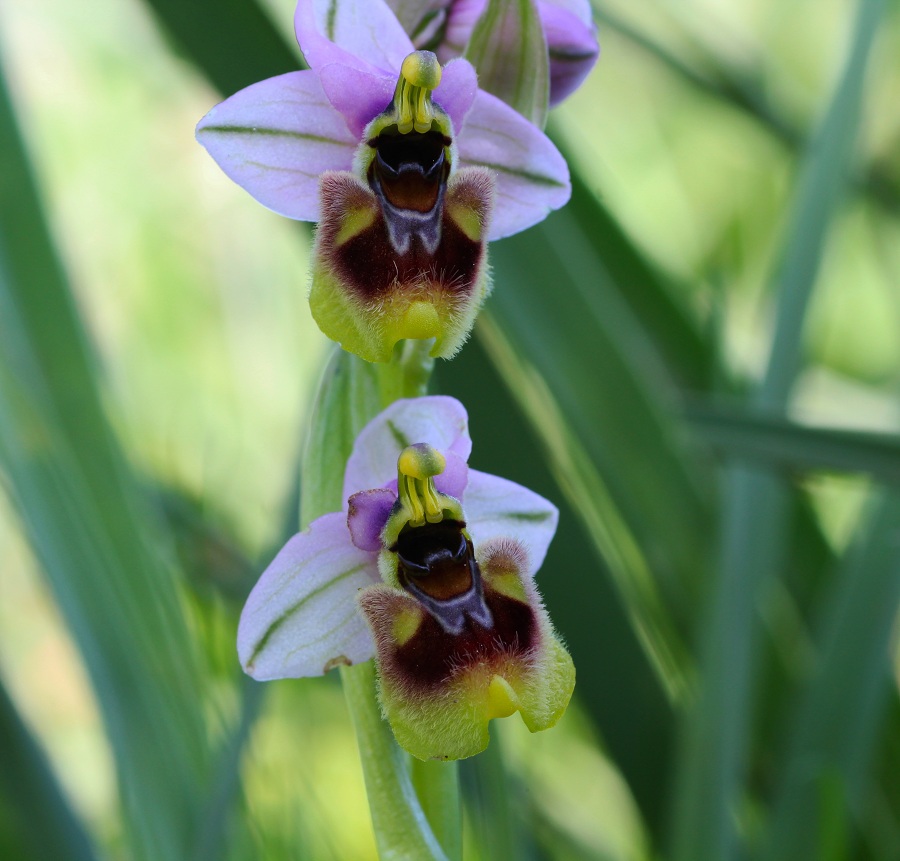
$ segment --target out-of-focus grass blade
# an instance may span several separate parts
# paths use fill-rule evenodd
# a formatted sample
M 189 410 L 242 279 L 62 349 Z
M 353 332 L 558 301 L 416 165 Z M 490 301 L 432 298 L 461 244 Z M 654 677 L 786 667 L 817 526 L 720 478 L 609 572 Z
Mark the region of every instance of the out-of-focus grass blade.
M 705 540 L 710 512 L 703 462 L 693 459 L 671 410 L 677 393 L 662 361 L 620 295 L 626 288 L 602 286 L 607 275 L 574 214 L 565 209 L 532 230 L 497 243 L 492 248 L 496 287 L 487 307 L 515 355 L 500 367 L 503 377 L 516 370 L 519 356 L 528 363 L 551 396 L 536 391 L 527 395 L 518 380 L 512 389 L 530 417 L 544 417 L 542 399 L 552 397 L 554 408 L 566 417 L 567 428 L 597 475 L 601 476 L 621 521 L 633 537 L 653 581 L 676 616 L 680 607 L 686 618 L 699 591 L 707 561 Z M 593 499 L 591 491 L 577 507 L 587 515 Z M 563 455 L 556 440 L 548 438 L 549 453 Z
M 704 440 L 730 457 L 737 456 L 769 465 L 816 470 L 835 470 L 867 473 L 879 480 L 894 483 L 900 482 L 900 439 L 897 435 L 839 429 L 803 426 L 780 417 L 707 405 L 693 405 L 687 412 L 688 419 Z
M 202 684 L 172 572 L 162 557 L 166 545 L 152 511 L 145 505 L 112 436 L 100 404 L 92 357 L 45 224 L 4 85 L 0 82 L 0 462 L 27 535 L 85 660 L 113 749 L 135 857 L 156 861 L 180 861 L 184 856 L 199 800 L 206 790 L 207 762 L 204 729 L 198 697 Z
M 70 806 L 45 755 L 19 714 L 4 685 L 0 683 L 0 802 L 14 813 L 14 825 L 19 844 L 28 848 L 32 857 L 73 861 L 97 861 L 92 842 L 84 827 Z
M 680 297 L 688 292 L 643 256 L 617 221 L 593 192 L 569 158 L 573 190 L 571 199 L 564 209 L 538 227 L 565 257 L 564 266 L 572 287 L 599 316 L 612 315 L 613 321 L 609 326 L 610 336 L 621 336 L 623 349 L 631 352 L 640 347 L 637 357 L 667 384 L 695 391 L 708 391 L 715 378 L 716 346 Z M 561 151 L 566 155 L 565 140 L 556 135 Z
M 543 457 L 555 474 L 571 505 L 586 528 L 600 556 L 605 562 L 626 606 L 633 624 L 672 701 L 679 701 L 686 694 L 688 667 L 687 654 L 656 584 L 645 554 L 621 514 L 600 471 L 574 432 L 555 399 L 554 394 L 534 366 L 520 356 L 488 316 L 479 323 L 479 334 L 497 371 L 518 401 L 520 407 L 544 446 Z
M 473 439 L 472 465 L 519 482 L 554 501 L 560 508 L 559 528 L 536 580 L 552 618 L 571 651 L 577 670 L 576 695 L 589 712 L 603 738 L 607 752 L 622 773 L 651 832 L 658 836 L 664 820 L 667 773 L 672 741 L 673 709 L 663 669 L 655 669 L 636 632 L 653 621 L 633 618 L 641 610 L 621 601 L 606 566 L 618 563 L 614 549 L 606 556 L 598 551 L 598 536 L 589 533 L 594 522 L 587 524 L 571 493 L 562 494 L 571 477 L 557 467 L 557 459 L 566 456 L 567 443 L 558 437 L 550 441 L 555 455 L 547 458 L 548 443 L 531 425 L 517 400 L 522 393 L 516 391 L 520 378 L 501 374 L 477 338 L 451 362 L 439 364 L 436 372 L 439 389 L 459 398 L 467 407 Z M 635 731 L 635 715 L 640 715 L 640 732 Z M 502 808 L 506 799 L 494 799 L 493 805 Z
M 603 2 L 592 0 L 595 16 L 603 27 L 609 27 L 662 64 L 677 76 L 699 90 L 753 116 L 776 137 L 793 149 L 803 149 L 809 134 L 772 101 L 767 94 L 762 75 L 737 67 L 721 52 L 716 52 L 711 44 L 701 45 L 694 38 L 692 48 L 700 59 L 702 69 L 683 59 L 664 45 L 631 25 L 625 19 L 609 10 Z M 896 174 L 891 165 L 875 163 L 860 171 L 856 181 L 858 188 L 892 213 L 900 212 L 900 188 L 896 181 Z M 682 32 L 681 37 L 690 38 L 689 34 Z
M 737 854 L 734 815 L 747 749 L 751 690 L 758 643 L 755 609 L 760 585 L 784 563 L 783 519 L 787 506 L 787 492 L 771 473 L 737 464 L 728 470 L 728 491 L 725 502 L 720 573 L 702 642 L 700 695 L 687 724 L 679 778 L 674 794 L 674 858 L 678 861 L 695 861 L 700 858 L 731 859 Z M 801 166 L 791 225 L 786 237 L 782 264 L 773 282 L 778 304 L 773 344 L 765 379 L 754 400 L 757 407 L 766 412 L 782 412 L 802 359 L 802 333 L 807 305 L 815 283 L 827 230 L 846 183 L 858 123 L 866 65 L 883 6 L 882 0 L 861 0 L 850 54 L 831 104 Z
M 502 747 L 496 738 L 484 752 L 460 763 L 460 779 L 466 802 L 466 810 L 479 852 L 478 856 L 490 861 L 530 861 L 533 857 L 529 829 L 518 827 L 522 824 L 514 820 L 511 794 L 516 788 L 513 784 L 514 776 L 505 768 Z
M 222 95 L 229 95 L 256 81 L 302 68 L 303 64 L 295 50 L 278 32 L 261 4 L 253 0 L 146 0 L 165 33 L 170 36 L 176 48 L 200 69 Z
M 888 693 L 893 685 L 889 648 L 900 597 L 900 494 L 893 492 L 881 499 L 866 536 L 850 549 L 837 572 L 816 626 L 820 655 L 815 671 L 794 714 L 788 746 L 781 760 L 784 764 L 776 794 L 768 838 L 760 857 L 766 861 L 792 861 L 799 858 L 822 857 L 820 839 L 829 817 L 841 821 L 850 813 L 860 815 L 872 785 L 870 770 Z M 831 785 L 838 788 L 837 805 L 823 806 L 823 796 Z M 839 840 L 845 835 L 842 829 L 835 834 Z M 847 857 L 842 853 L 828 857 Z
M 245 677 L 241 685 L 241 709 L 237 724 L 230 734 L 225 745 L 219 754 L 215 769 L 213 787 L 198 817 L 198 824 L 191 853 L 187 857 L 195 861 L 229 857 L 227 839 L 234 829 L 230 828 L 236 805 L 235 801 L 240 789 L 240 764 L 253 726 L 260 713 L 264 699 L 265 687 Z M 299 851 L 301 847 L 294 847 Z

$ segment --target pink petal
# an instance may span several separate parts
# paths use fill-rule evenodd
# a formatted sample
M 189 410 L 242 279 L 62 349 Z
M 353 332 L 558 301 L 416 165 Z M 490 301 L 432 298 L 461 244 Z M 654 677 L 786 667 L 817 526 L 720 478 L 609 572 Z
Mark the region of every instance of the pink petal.
M 462 54 L 478 20 L 486 8 L 488 0 L 454 0 L 449 9 L 444 39 L 444 49 L 441 53 L 441 59 L 445 56 L 458 56 Z
M 592 24 L 592 10 L 590 0 L 537 0 L 537 6 L 542 18 L 546 12 L 553 10 L 565 11 L 582 23 L 587 24 Z
M 496 196 L 488 239 L 495 240 L 521 231 L 544 219 L 549 212 L 567 203 L 571 193 L 568 168 L 562 156 L 546 135 L 499 99 L 480 90 L 458 138 L 461 164 L 484 167 L 494 171 L 496 178 Z
M 509 480 L 471 469 L 468 484 L 462 501 L 468 527 L 477 551 L 480 545 L 495 539 L 512 539 L 522 544 L 528 555 L 528 575 L 533 577 L 542 564 L 558 523 L 558 510 L 552 503 L 530 490 Z
M 449 115 L 454 127 L 454 132 L 457 136 L 464 125 L 464 121 L 472 106 L 478 89 L 477 75 L 473 66 L 466 59 L 455 59 L 446 64 L 443 69 L 441 82 L 434 92 L 433 99 Z
M 586 11 L 581 5 L 570 1 L 564 5 L 576 8 L 564 8 L 562 3 L 540 2 L 538 8 L 547 41 L 550 59 L 550 104 L 557 104 L 577 89 L 594 66 L 599 54 L 599 45 L 588 7 Z
M 397 496 L 396 490 L 381 488 L 363 491 L 353 494 L 348 501 L 347 524 L 355 546 L 365 551 L 376 552 L 382 549 L 381 535 Z
M 287 217 L 308 221 L 319 220 L 318 184 L 320 175 L 327 170 L 350 170 L 357 142 L 348 131 L 341 115 L 331 106 L 313 71 L 299 71 L 268 79 L 249 86 L 213 108 L 197 125 L 197 138 L 228 176 L 266 206 Z
M 448 467 L 446 473 L 452 482 L 458 482 L 458 463 L 451 463 L 450 453 L 465 464 L 471 451 L 467 412 L 458 400 L 446 396 L 431 396 L 397 401 L 373 419 L 359 434 L 346 467 L 344 482 L 344 498 L 348 498 L 358 491 L 388 486 L 397 476 L 397 460 L 402 450 L 408 445 L 415 443 L 428 443 L 447 457 Z M 447 485 L 439 475 L 434 483 L 443 493 Z
M 302 51 L 310 67 L 317 70 L 331 63 L 340 63 L 369 73 L 386 72 L 396 77 L 403 59 L 415 49 L 393 13 L 383 0 L 299 0 L 295 14 L 295 31 Z
M 397 77 L 362 70 L 340 63 L 329 63 L 319 69 L 320 82 L 326 95 L 333 106 L 344 118 L 350 132 L 357 140 L 361 140 L 365 128 L 372 119 L 386 109 L 392 102 Z
M 368 629 L 357 609 L 356 600 L 358 591 L 379 581 L 376 556 L 352 545 L 344 513 L 338 512 L 318 518 L 303 532 L 291 538 L 263 574 L 251 593 L 242 612 L 238 632 L 238 654 L 246 672 L 258 680 L 321 675 L 333 666 L 342 663 L 358 663 L 373 657 L 374 649 Z

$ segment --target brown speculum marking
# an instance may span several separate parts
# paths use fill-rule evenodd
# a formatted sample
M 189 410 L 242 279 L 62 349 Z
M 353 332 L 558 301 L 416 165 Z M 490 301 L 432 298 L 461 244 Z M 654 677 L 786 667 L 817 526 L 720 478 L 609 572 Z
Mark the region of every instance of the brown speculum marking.
M 390 126 L 368 143 L 376 152 L 366 177 L 381 205 L 389 239 L 395 252 L 404 256 L 423 252 L 430 257 L 434 255 L 440 243 L 443 211 L 443 200 L 450 168 L 446 155 L 446 149 L 451 140 L 438 131 L 400 133 L 396 126 Z
M 448 176 L 450 166 L 444 150 L 452 141 L 440 132 L 412 133 L 401 135 L 393 126 L 382 132 L 368 144 L 375 150 L 375 156 L 369 170 L 369 181 L 376 193 L 380 190 L 383 196 L 393 207 L 424 213 L 431 213 L 439 201 Z
M 459 672 L 478 663 L 495 661 L 499 653 L 527 662 L 539 636 L 536 616 L 529 605 L 485 586 L 483 602 L 492 619 L 491 627 L 484 627 L 468 618 L 459 633 L 454 634 L 448 631 L 433 614 L 426 615 L 415 634 L 396 651 L 394 660 L 397 672 L 410 683 L 428 689 L 438 688 Z
M 446 518 L 438 523 L 414 527 L 407 525 L 401 532 L 393 549 L 397 553 L 399 581 L 403 588 L 417 599 L 445 632 L 451 635 L 459 635 L 468 627 L 476 626 L 489 631 L 493 626 L 493 618 L 485 602 L 481 573 L 475 558 L 472 542 L 463 531 L 465 524 L 459 521 Z

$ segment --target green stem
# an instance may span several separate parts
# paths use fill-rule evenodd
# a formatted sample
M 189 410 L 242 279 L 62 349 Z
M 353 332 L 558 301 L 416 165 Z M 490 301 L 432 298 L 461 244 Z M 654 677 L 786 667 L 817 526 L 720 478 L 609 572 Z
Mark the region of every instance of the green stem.
M 392 362 L 375 366 L 378 379 L 381 408 L 385 408 L 398 399 L 426 396 L 435 360 L 429 356 L 431 341 L 415 340 L 406 340 L 398 343 L 395 348 Z
M 388 724 L 382 717 L 376 694 L 374 664 L 370 662 L 340 670 L 347 703 L 356 732 L 378 852 L 383 861 L 457 861 L 461 858 L 461 816 L 456 763 L 410 763 L 411 758 L 398 747 Z M 425 395 L 433 366 L 429 342 L 409 341 L 399 344 L 390 363 L 374 366 L 340 350 L 331 357 L 317 399 L 303 467 L 302 526 L 324 513 L 340 509 L 343 472 L 354 441 L 363 426 L 380 411 L 399 399 Z
M 373 661 L 350 667 L 342 667 L 340 671 L 346 700 L 356 732 L 379 857 L 383 861 L 449 861 L 448 855 L 443 851 L 426 816 L 411 779 L 408 756 L 397 745 L 389 726 L 382 716 L 375 694 L 375 671 Z
M 411 772 L 412 782 L 426 816 L 437 838 L 451 861 L 462 861 L 461 802 L 457 762 L 424 761 L 411 758 Z

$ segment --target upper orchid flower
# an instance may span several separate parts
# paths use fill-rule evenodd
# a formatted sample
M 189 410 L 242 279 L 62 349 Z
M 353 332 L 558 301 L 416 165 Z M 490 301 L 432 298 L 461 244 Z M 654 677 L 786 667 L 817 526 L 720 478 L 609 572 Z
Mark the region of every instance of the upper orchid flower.
M 489 287 L 484 243 L 523 230 L 566 202 L 570 193 L 567 165 L 552 143 L 540 131 L 497 98 L 478 89 L 474 68 L 464 59 L 453 60 L 442 69 L 433 53 L 417 51 L 384 0 L 299 0 L 295 18 L 297 37 L 311 70 L 280 75 L 248 87 L 214 108 L 198 125 L 198 138 L 227 174 L 266 206 L 291 218 L 321 222 L 317 235 L 310 302 L 314 317 L 325 334 L 369 361 L 387 361 L 398 339 L 436 338 L 431 355 L 450 358 L 464 342 Z
M 526 81 L 533 76 L 536 89 L 544 88 L 550 107 L 559 103 L 578 88 L 597 60 L 599 48 L 589 0 L 531 0 L 525 3 L 500 0 L 387 0 L 417 47 L 434 50 L 442 63 L 460 55 L 471 59 L 476 65 L 481 86 L 511 104 L 531 119 L 537 121 L 533 111 L 547 105 L 529 105 L 527 98 L 540 98 L 541 92 L 525 93 Z M 542 51 L 544 59 L 535 55 Z
M 418 758 L 456 759 L 479 753 L 488 743 L 488 721 L 518 711 L 533 732 L 553 726 L 566 708 L 574 683 L 574 669 L 568 654 L 556 636 L 532 582 L 556 529 L 557 511 L 551 503 L 515 483 L 467 468 L 471 446 L 464 407 L 451 397 L 429 397 L 396 402 L 367 425 L 357 439 L 344 475 L 345 510 L 322 516 L 289 541 L 261 577 L 244 607 L 238 634 L 238 652 L 245 670 L 259 680 L 320 675 L 337 665 L 377 658 L 381 704 L 400 744 Z

